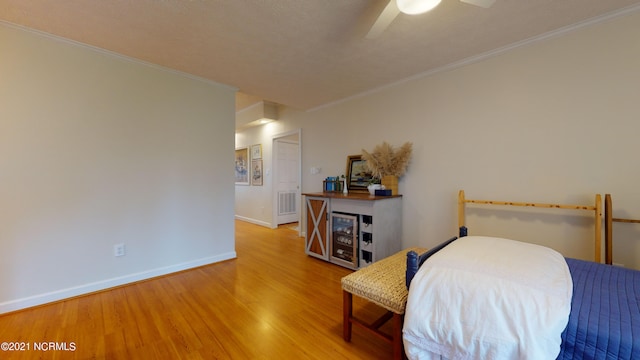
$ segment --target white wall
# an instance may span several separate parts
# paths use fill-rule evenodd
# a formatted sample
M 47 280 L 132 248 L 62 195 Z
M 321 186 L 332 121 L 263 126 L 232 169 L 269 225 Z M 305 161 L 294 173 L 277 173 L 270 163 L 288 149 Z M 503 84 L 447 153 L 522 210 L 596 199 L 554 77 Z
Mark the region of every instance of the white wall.
M 636 12 L 527 44 L 484 60 L 413 80 L 338 104 L 307 113 L 291 111 L 281 116 L 283 129 L 299 127 L 303 128 L 303 192 L 321 191 L 322 178 L 344 173 L 347 155 L 359 153 L 385 141 L 398 145 L 410 140 L 414 145 L 414 154 L 408 172 L 400 181 L 400 191 L 403 195 L 403 246 L 421 245 L 432 246 L 456 232 L 457 223 L 456 202 L 458 189 L 465 189 L 468 198 L 567 204 L 594 204 L 596 193 L 613 195 L 615 216 L 640 218 L 640 191 L 637 186 L 640 173 L 637 158 L 640 148 L 637 136 L 640 131 L 638 95 L 640 91 L 640 12 Z M 593 222 L 588 213 L 543 212 L 514 208 L 484 210 L 469 208 L 467 219 L 472 233 L 511 237 L 554 247 L 568 256 L 593 259 Z M 615 223 L 614 261 L 640 269 L 640 226 Z M 316 176 L 308 173 L 311 166 L 321 167 L 324 171 Z
M 0 313 L 166 273 L 235 257 L 233 214 L 233 176 L 230 171 L 233 161 L 234 105 L 235 89 L 194 78 L 0 23 L 0 172 Z M 126 244 L 126 256 L 114 258 L 112 249 L 117 242 Z

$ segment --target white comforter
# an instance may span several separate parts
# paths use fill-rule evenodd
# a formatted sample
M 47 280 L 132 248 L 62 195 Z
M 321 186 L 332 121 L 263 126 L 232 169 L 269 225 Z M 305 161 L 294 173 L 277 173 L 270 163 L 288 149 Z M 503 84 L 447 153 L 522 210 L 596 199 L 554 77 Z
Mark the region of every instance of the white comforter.
M 409 359 L 555 359 L 560 351 L 561 333 L 566 326 L 570 310 L 572 293 L 572 280 L 565 260 L 559 253 L 546 247 L 499 238 L 469 236 L 458 239 L 428 259 L 420 269 L 412 281 L 407 304 L 403 333 L 406 353 Z

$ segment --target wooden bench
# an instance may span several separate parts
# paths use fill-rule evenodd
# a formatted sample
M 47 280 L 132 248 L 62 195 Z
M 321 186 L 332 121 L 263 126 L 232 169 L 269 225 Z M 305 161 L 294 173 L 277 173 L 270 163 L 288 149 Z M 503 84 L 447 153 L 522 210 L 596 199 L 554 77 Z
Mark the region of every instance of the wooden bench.
M 393 345 L 393 359 L 400 359 L 404 357 L 402 334 L 404 316 L 408 294 L 405 279 L 405 275 L 407 259 L 407 253 L 412 250 L 419 254 L 426 252 L 426 249 L 414 247 L 399 252 L 343 277 L 341 281 L 343 292 L 343 337 L 346 342 L 351 342 L 352 323 L 363 328 L 389 342 Z M 358 319 L 353 316 L 353 294 L 388 310 L 381 318 L 370 324 Z M 393 320 L 393 329 L 390 335 L 378 329 L 389 320 Z

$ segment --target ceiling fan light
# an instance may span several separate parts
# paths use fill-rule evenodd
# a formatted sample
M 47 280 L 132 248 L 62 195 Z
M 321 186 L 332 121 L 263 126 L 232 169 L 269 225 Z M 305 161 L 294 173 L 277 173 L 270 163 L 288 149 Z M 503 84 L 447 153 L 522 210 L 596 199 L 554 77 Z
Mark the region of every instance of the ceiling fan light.
M 399 10 L 403 13 L 411 15 L 415 15 L 424 13 L 431 10 L 439 4 L 442 0 L 396 0 L 397 6 Z

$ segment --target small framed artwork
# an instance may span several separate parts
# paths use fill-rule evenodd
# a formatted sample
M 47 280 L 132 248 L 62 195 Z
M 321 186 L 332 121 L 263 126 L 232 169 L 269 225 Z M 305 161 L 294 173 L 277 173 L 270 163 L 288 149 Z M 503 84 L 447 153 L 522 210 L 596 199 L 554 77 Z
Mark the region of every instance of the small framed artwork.
M 362 159 L 361 155 L 350 155 L 347 159 L 347 166 L 346 170 L 347 186 L 349 192 L 368 192 L 367 188 L 370 181 L 373 177 L 366 165 L 366 160 Z
M 248 147 L 243 147 L 235 149 L 235 185 L 249 185 L 249 151 Z
M 261 144 L 251 145 L 251 159 L 261 159 L 262 157 L 262 149 Z
M 251 185 L 258 186 L 262 186 L 263 184 L 263 161 L 261 160 L 253 160 L 252 158 L 251 165 L 252 172 L 251 179 Z

